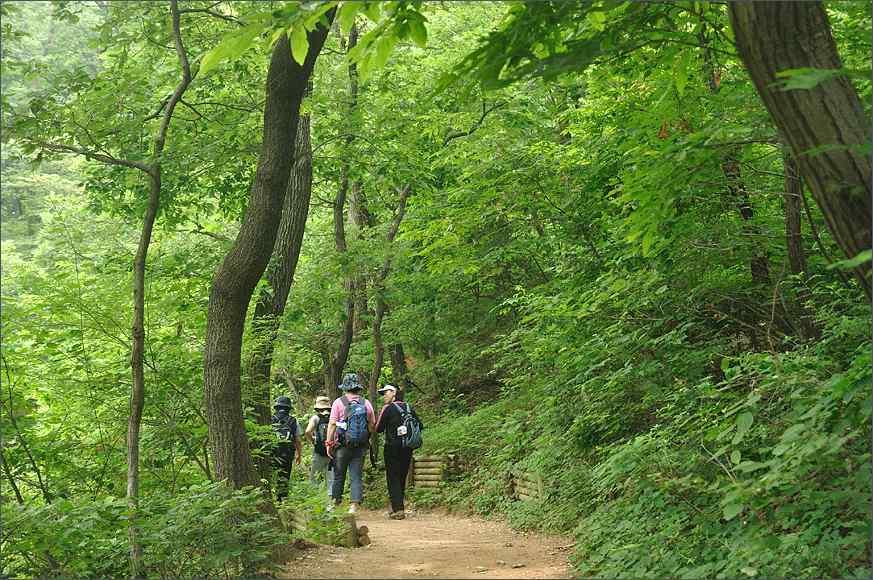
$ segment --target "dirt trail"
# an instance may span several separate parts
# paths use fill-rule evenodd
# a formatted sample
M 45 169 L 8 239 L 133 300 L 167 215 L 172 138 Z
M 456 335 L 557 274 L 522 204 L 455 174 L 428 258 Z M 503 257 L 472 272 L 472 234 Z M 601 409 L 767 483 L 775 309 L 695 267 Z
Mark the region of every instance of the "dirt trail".
M 400 521 L 388 520 L 383 512 L 364 511 L 358 514 L 358 525 L 368 525 L 372 545 L 355 549 L 322 546 L 300 553 L 286 565 L 285 579 L 338 578 L 497 578 L 505 579 L 572 578 L 567 559 L 572 543 L 571 538 L 542 536 L 514 531 L 504 524 L 470 517 L 463 517 L 431 512 L 415 513 Z

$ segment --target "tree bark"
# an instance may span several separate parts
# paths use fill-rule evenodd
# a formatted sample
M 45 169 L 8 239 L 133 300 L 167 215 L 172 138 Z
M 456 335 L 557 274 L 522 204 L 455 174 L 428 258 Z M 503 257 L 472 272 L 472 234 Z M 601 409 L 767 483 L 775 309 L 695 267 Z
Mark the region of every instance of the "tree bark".
M 257 420 L 260 425 L 268 425 L 271 419 L 270 394 L 273 353 L 280 323 L 292 285 L 301 249 L 310 202 L 312 181 L 312 155 L 310 135 L 310 115 L 302 115 L 298 124 L 295 149 L 295 159 L 288 182 L 278 233 L 266 274 L 268 285 L 260 294 L 253 313 L 252 325 L 257 341 L 250 364 L 250 375 L 253 403 Z M 269 479 L 270 461 L 267 457 L 257 463 L 261 479 Z
M 785 154 L 783 158 L 784 164 L 784 191 L 783 195 L 785 222 L 786 243 L 791 273 L 798 275 L 804 273 L 807 269 L 801 229 L 801 202 L 803 184 L 798 172 L 797 164 L 790 155 Z
M 242 412 L 240 373 L 242 338 L 248 304 L 255 286 L 265 270 L 274 246 L 293 158 L 300 105 L 317 57 L 325 40 L 327 29 L 320 26 L 308 34 L 309 50 L 303 65 L 298 65 L 291 57 L 289 41 L 286 35 L 280 36 L 273 49 L 267 77 L 263 132 L 264 136 L 256 174 L 250 192 L 247 209 L 237 237 L 214 276 L 208 305 L 204 368 L 204 392 L 215 476 L 236 488 L 257 484 Z
M 776 73 L 799 68 L 838 69 L 842 67 L 826 13 L 820 2 L 737 1 L 727 4 L 738 51 L 760 96 L 784 140 L 791 149 L 803 176 L 822 212 L 831 233 L 847 257 L 854 257 L 871 246 L 871 163 L 863 148 L 869 142 L 869 124 L 855 89 L 843 75 L 836 75 L 809 89 L 782 90 Z M 870 265 L 868 261 L 855 268 L 854 272 L 869 300 L 871 295 Z
M 128 533 L 130 548 L 131 577 L 136 578 L 144 577 L 142 562 L 142 546 L 140 542 L 137 524 L 139 477 L 139 442 L 145 392 L 143 360 L 145 346 L 144 325 L 145 298 L 144 293 L 146 262 L 153 229 L 160 203 L 162 162 L 161 158 L 164 149 L 167 131 L 175 108 L 191 81 L 192 77 L 186 51 L 182 42 L 180 27 L 180 15 L 176 0 L 170 0 L 172 28 L 176 51 L 182 70 L 182 77 L 165 107 L 161 124 L 154 140 L 151 166 L 148 172 L 150 183 L 149 195 L 139 242 L 133 265 L 133 310 L 131 360 L 132 386 L 127 436 L 127 499 L 130 510 L 128 522 Z

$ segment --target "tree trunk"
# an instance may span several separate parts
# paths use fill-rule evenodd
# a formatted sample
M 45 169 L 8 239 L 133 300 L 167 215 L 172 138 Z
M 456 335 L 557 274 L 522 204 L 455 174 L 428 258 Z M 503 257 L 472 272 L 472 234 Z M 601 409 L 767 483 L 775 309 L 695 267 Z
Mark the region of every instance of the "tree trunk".
M 397 209 L 386 235 L 386 245 L 388 249 L 388 253 L 384 260 L 382 265 L 376 276 L 372 286 L 375 293 L 376 307 L 372 330 L 373 334 L 374 364 L 370 375 L 369 388 L 371 398 L 375 400 L 377 386 L 384 360 L 384 347 L 381 334 L 381 326 L 387 307 L 384 297 L 384 283 L 391 269 L 392 257 L 391 248 L 398 232 L 405 213 L 407 200 L 412 188 L 408 184 L 400 192 Z
M 806 281 L 807 265 L 802 236 L 802 215 L 803 183 L 798 171 L 797 162 L 786 152 L 783 156 L 784 166 L 784 191 L 783 195 L 785 220 L 786 244 L 790 270 L 794 274 L 803 278 L 802 282 L 797 291 L 797 312 L 798 326 L 803 340 L 819 339 L 820 333 L 809 305 L 812 299 Z
M 338 387 L 343 370 L 347 362 L 356 327 L 356 287 L 354 275 L 348 275 L 344 282 L 346 296 L 343 325 L 336 351 L 332 354 L 327 350 L 323 357 L 325 361 L 325 388 L 334 399 L 340 395 Z M 345 230 L 345 203 L 349 196 L 350 182 L 350 163 L 347 157 L 352 153 L 347 149 L 354 139 L 352 128 L 348 127 L 346 140 L 347 156 L 342 166 L 339 186 L 333 207 L 335 248 L 339 254 L 344 254 L 348 251 Z M 348 66 L 350 96 L 348 110 L 348 118 L 353 118 L 356 109 L 358 89 L 356 65 L 351 60 Z M 346 49 L 347 53 L 356 45 L 358 36 L 357 26 L 352 24 Z M 361 186 L 357 183 L 351 184 L 353 196 L 357 195 L 355 189 Z
M 784 191 L 783 195 L 785 220 L 786 242 L 791 273 L 798 275 L 807 271 L 806 260 L 801 231 L 802 181 L 799 175 L 797 164 L 790 155 L 785 154 L 783 158 L 784 162 Z
M 266 274 L 268 285 L 259 295 L 252 319 L 252 325 L 257 341 L 252 357 L 250 372 L 253 404 L 258 424 L 269 425 L 271 417 L 270 395 L 272 359 L 279 326 L 291 288 L 299 257 L 309 208 L 312 180 L 312 156 L 310 136 L 310 115 L 302 115 L 297 130 L 294 162 L 286 191 L 283 209 L 273 253 Z M 264 457 L 258 464 L 258 471 L 261 479 L 269 479 L 271 463 L 269 458 Z
M 402 343 L 395 343 L 391 345 L 390 350 L 392 369 L 392 376 L 398 388 L 397 396 L 398 400 L 403 400 L 408 387 L 407 375 L 408 371 L 406 364 L 404 349 Z
M 754 213 L 746 187 L 742 177 L 739 163 L 734 154 L 729 154 L 722 163 L 722 169 L 727 181 L 727 187 L 737 206 L 737 210 L 744 223 L 742 230 L 743 235 L 747 238 L 751 245 L 753 254 L 749 263 L 751 275 L 753 283 L 759 286 L 769 286 L 771 282 L 769 258 L 766 251 L 766 245 L 759 242 L 761 230 L 753 224 Z
M 172 27 L 176 50 L 182 70 L 182 77 L 165 108 L 161 124 L 154 140 L 152 164 L 148 172 L 150 180 L 150 190 L 138 247 L 133 261 L 133 310 L 131 356 L 130 361 L 132 381 L 127 437 L 127 499 L 130 512 L 128 522 L 128 533 L 130 548 L 131 577 L 140 578 L 146 576 L 142 564 L 142 546 L 139 540 L 138 525 L 139 453 L 140 432 L 145 394 L 143 359 L 145 347 L 144 327 L 146 262 L 153 229 L 159 207 L 161 188 L 161 158 L 165 144 L 166 135 L 174 110 L 191 81 L 192 77 L 188 60 L 181 38 L 180 17 L 176 0 L 170 0 Z
M 781 135 L 797 160 L 803 177 L 820 207 L 831 233 L 847 257 L 852 258 L 871 247 L 871 163 L 864 149 L 869 139 L 869 121 L 865 115 L 856 91 L 845 76 L 837 74 L 809 89 L 781 90 L 777 73 L 791 69 L 841 69 L 842 65 L 824 8 L 820 2 L 757 2 L 729 2 L 728 8 L 738 51 L 762 99 Z M 868 261 L 854 268 L 854 272 L 869 300 L 871 295 L 870 265 Z
M 236 488 L 257 483 L 242 411 L 240 369 L 242 340 L 247 308 L 253 291 L 266 267 L 273 250 L 292 164 L 300 105 L 316 59 L 325 40 L 327 29 L 320 26 L 308 34 L 309 51 L 302 67 L 292 60 L 287 35 L 281 35 L 273 49 L 267 77 L 264 119 L 264 136 L 256 174 L 250 192 L 246 213 L 235 241 L 213 278 L 208 307 L 204 367 L 204 393 L 211 446 L 213 451 L 215 476 Z

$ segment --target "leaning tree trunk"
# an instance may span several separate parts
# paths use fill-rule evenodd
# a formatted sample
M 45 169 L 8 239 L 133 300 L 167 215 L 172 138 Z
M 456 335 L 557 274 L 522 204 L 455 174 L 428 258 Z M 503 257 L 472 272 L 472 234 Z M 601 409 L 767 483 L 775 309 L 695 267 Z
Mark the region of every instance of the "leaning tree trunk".
M 273 250 L 293 158 L 300 105 L 316 59 L 325 40 L 327 29 L 321 25 L 308 34 L 309 50 L 303 66 L 291 59 L 290 45 L 286 35 L 281 35 L 273 48 L 267 79 L 263 139 L 256 175 L 251 188 L 247 209 L 237 238 L 213 277 L 208 309 L 204 363 L 204 389 L 210 438 L 214 459 L 215 476 L 236 488 L 257 484 L 242 412 L 240 372 L 242 339 L 247 309 L 253 291 L 266 267 Z
M 743 1 L 729 3 L 728 8 L 738 51 L 762 99 L 781 135 L 797 160 L 802 174 L 822 212 L 831 233 L 847 257 L 852 258 L 871 247 L 871 164 L 865 148 L 869 141 L 869 123 L 855 89 L 846 77 L 838 72 L 809 89 L 782 90 L 778 73 L 792 69 L 810 68 L 836 71 L 842 67 L 825 10 L 820 2 Z M 869 300 L 871 295 L 870 265 L 868 261 L 855 267 L 854 272 Z
M 146 262 L 153 229 L 159 207 L 161 188 L 161 161 L 168 129 L 174 110 L 191 81 L 192 77 L 187 55 L 182 42 L 180 27 L 180 15 L 176 0 L 171 0 L 170 5 L 172 21 L 172 30 L 177 54 L 182 70 L 182 77 L 165 107 L 161 122 L 153 144 L 152 164 L 148 169 L 150 184 L 149 194 L 139 241 L 133 264 L 133 318 L 131 332 L 132 341 L 130 362 L 132 379 L 127 437 L 127 499 L 130 512 L 128 520 L 128 534 L 130 549 L 131 577 L 136 578 L 144 577 L 145 573 L 142 563 L 142 547 L 139 537 L 138 518 L 139 462 L 140 431 L 145 395 L 145 385 L 143 364 L 145 345 L 144 323 Z
M 297 128 L 295 157 L 287 187 L 283 209 L 276 241 L 266 275 L 268 284 L 258 297 L 252 320 L 257 343 L 253 353 L 250 367 L 251 393 L 257 421 L 262 425 L 270 424 L 270 391 L 273 353 L 281 319 L 293 281 L 301 249 L 310 202 L 312 179 L 312 154 L 310 136 L 310 115 L 302 115 Z M 258 469 L 261 479 L 269 479 L 270 461 L 268 457 L 258 462 Z

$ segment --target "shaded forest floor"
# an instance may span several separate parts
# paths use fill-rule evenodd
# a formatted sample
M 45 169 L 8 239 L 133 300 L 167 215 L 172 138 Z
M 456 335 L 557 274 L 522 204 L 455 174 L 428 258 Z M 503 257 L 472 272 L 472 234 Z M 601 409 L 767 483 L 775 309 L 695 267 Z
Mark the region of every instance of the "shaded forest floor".
M 372 543 L 366 547 L 354 549 L 328 546 L 322 546 L 299 552 L 286 565 L 286 573 L 279 577 L 288 579 L 333 578 L 498 578 L 515 579 L 538 578 L 571 578 L 567 557 L 572 546 L 572 538 L 545 536 L 514 531 L 502 523 L 436 512 L 416 512 L 399 521 L 389 520 L 383 511 L 361 511 L 358 517 L 358 525 L 367 525 Z

